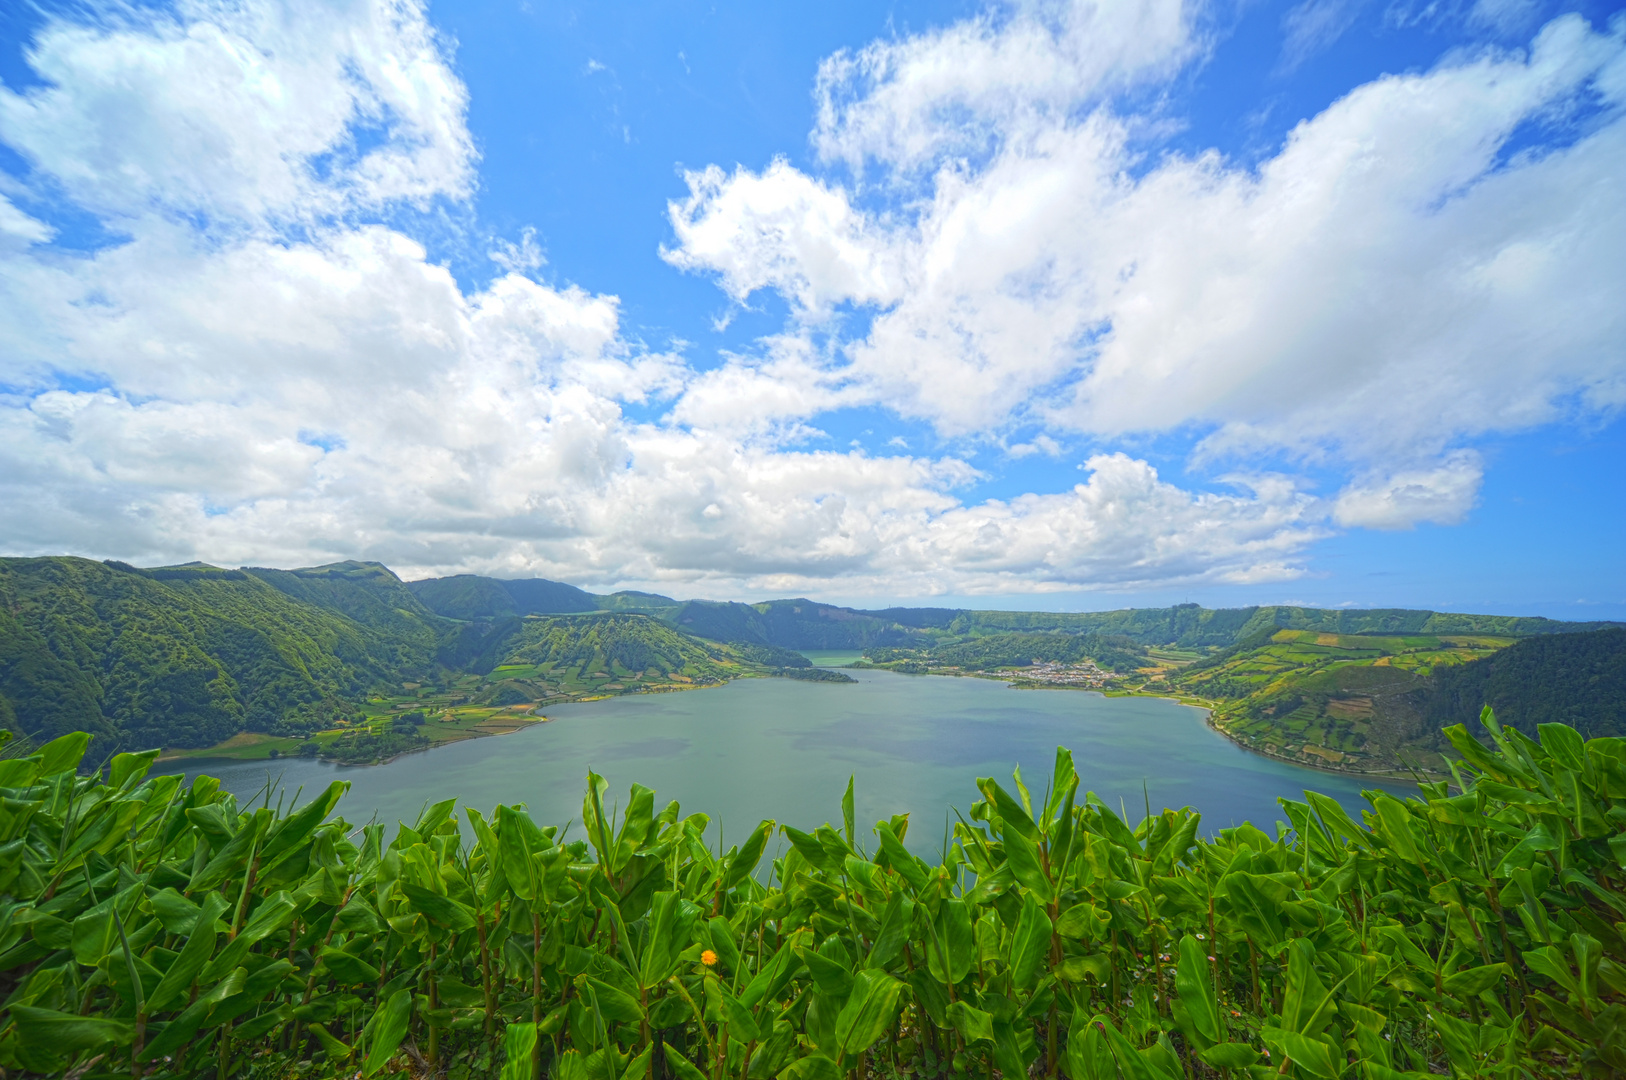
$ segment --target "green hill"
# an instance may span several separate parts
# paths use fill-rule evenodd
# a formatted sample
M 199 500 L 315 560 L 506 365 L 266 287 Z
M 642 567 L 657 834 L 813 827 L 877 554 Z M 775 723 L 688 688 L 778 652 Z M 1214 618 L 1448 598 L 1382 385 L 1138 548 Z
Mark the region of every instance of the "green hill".
M 1412 609 L 1333 610 L 1283 606 L 1206 609 L 1192 603 L 1166 608 L 1080 613 L 965 611 L 959 624 L 967 632 L 978 630 L 1056 630 L 1120 635 L 1146 645 L 1186 648 L 1226 648 L 1265 632 L 1284 629 L 1340 634 L 1472 634 L 1519 637 L 1606 628 L 1611 623 L 1573 623 L 1536 617 L 1454 614 Z
M 514 615 L 586 612 L 598 610 L 597 597 L 573 586 L 543 579 L 505 580 L 473 575 L 459 575 L 451 577 L 410 582 L 406 586 L 427 608 L 439 615 L 463 620 Z
M 790 649 L 828 650 L 837 649 L 861 649 L 881 646 L 904 647 L 925 643 L 926 637 L 918 631 L 873 614 L 802 599 L 791 599 L 754 604 L 690 601 L 664 617 L 689 633 L 723 642 L 744 641 Z
M 1626 627 L 1520 638 L 1472 634 L 1352 635 L 1289 629 L 1263 633 L 1205 660 L 1165 673 L 1146 687 L 1181 690 L 1215 701 L 1214 723 L 1227 734 L 1261 751 L 1314 764 L 1357 769 L 1392 769 L 1411 759 L 1437 767 L 1449 745 L 1439 736 L 1442 728 L 1459 722 L 1478 732 L 1479 709 L 1489 703 L 1510 726 L 1534 736 L 1540 723 L 1563 722 L 1594 738 L 1626 733 Z
M 374 685 L 398 681 L 430 669 L 443 622 L 424 608 L 389 570 L 377 564 L 351 563 L 293 571 L 253 569 L 224 570 L 199 564 L 143 570 L 123 564 L 54 557 L 0 560 L 0 720 L 38 739 L 84 730 L 142 746 L 208 746 L 245 729 L 265 730 L 323 720 Z
M 1436 728 L 1462 722 L 1479 733 L 1479 707 L 1489 703 L 1504 723 L 1534 737 L 1541 723 L 1565 723 L 1589 738 L 1626 736 L 1626 627 L 1522 640 L 1504 650 L 1468 664 L 1436 671 L 1422 711 L 1427 723 Z
M 649 613 L 670 611 L 680 606 L 678 601 L 656 594 L 628 591 L 605 595 L 594 594 L 564 583 L 543 579 L 501 579 L 472 575 L 457 575 L 452 577 L 423 579 L 405 585 L 427 609 L 441 616 L 462 620 L 520 615 L 571 614 L 606 610 Z
M 645 615 L 629 613 L 594 613 L 577 615 L 529 617 L 511 631 L 501 646 L 502 659 L 486 676 L 487 683 L 504 685 L 494 692 L 493 703 L 503 704 L 503 689 L 518 700 L 544 700 L 564 696 L 719 684 L 753 669 L 751 662 L 732 650 L 695 639 Z

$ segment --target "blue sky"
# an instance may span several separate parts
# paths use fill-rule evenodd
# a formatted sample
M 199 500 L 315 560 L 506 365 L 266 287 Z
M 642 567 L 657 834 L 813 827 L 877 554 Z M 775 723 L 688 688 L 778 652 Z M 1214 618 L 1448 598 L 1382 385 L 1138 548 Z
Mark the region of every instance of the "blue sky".
M 1622 548 L 1626 382 L 1626 20 L 1610 5 L 1464 2 L 705 5 L 245 0 L 235 3 L 41 5 L 0 17 L 0 550 L 236 565 L 380 559 L 409 577 L 467 571 L 743 599 L 796 594 L 832 600 L 1084 609 L 1176 602 L 1399 606 L 1626 619 Z

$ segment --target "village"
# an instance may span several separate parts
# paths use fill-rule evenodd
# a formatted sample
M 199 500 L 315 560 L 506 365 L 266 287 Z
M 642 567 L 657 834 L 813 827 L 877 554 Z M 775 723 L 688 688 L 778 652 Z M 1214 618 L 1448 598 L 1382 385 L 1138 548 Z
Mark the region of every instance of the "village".
M 1004 670 L 999 674 L 1027 683 L 1039 683 L 1047 685 L 1100 689 L 1112 677 L 1112 673 L 1101 669 L 1087 659 L 1076 663 L 1046 662 L 1036 663 L 1030 668 Z

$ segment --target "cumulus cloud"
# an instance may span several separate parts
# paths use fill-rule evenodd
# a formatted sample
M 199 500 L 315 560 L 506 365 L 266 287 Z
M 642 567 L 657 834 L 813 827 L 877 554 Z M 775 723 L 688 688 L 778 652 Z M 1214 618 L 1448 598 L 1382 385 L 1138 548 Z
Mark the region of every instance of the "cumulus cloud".
M 863 188 L 809 178 L 788 166 L 691 176 L 691 199 L 673 207 L 677 265 L 713 272 L 736 299 L 771 287 L 806 314 L 851 305 L 871 314 L 834 365 L 854 387 L 953 436 L 1034 423 L 1102 438 L 1175 432 L 1204 434 L 1200 461 L 1276 452 L 1339 461 L 1362 477 L 1362 491 L 1434 459 L 1442 475 L 1462 472 L 1454 451 L 1475 437 L 1618 408 L 1625 370 L 1626 208 L 1617 179 L 1626 172 L 1626 20 L 1598 30 L 1572 14 L 1548 23 L 1524 49 L 1453 53 L 1431 70 L 1370 81 L 1295 127 L 1277 153 L 1251 168 L 1212 152 L 1145 159 L 1145 119 L 1097 98 L 1103 71 L 1008 62 L 1009 53 L 1065 55 L 1069 30 L 1020 14 L 1004 25 L 977 19 L 947 31 L 875 46 L 874 76 L 849 100 L 827 99 L 814 140 L 829 156 L 882 162 L 892 183 L 916 185 L 912 209 L 867 210 Z M 1158 70 L 1152 56 L 1180 57 L 1182 36 L 1173 28 L 1160 51 L 1128 54 L 1106 33 L 1100 56 L 1143 56 L 1115 72 Z M 791 206 L 815 189 L 824 212 L 768 225 L 757 206 Z M 1514 153 L 1513 140 L 1580 114 L 1587 123 Z M 991 133 L 984 157 L 969 156 L 943 132 Z M 696 221 L 728 245 L 686 245 Z
M 842 50 L 820 64 L 816 87 L 818 118 L 812 141 L 823 159 L 843 161 L 858 171 L 870 160 L 903 172 L 939 165 L 946 157 L 977 155 L 1038 138 L 1102 96 L 1173 72 L 1200 48 L 1193 34 L 1195 6 L 1180 0 L 1064 0 L 1060 3 L 1022 2 L 921 34 L 872 44 L 856 52 Z
M 820 412 L 873 401 L 873 388 L 837 370 L 802 324 L 706 372 L 623 340 L 618 299 L 526 277 L 544 261 L 533 232 L 492 246 L 500 277 L 470 292 L 387 217 L 392 207 L 469 198 L 476 155 L 464 119 L 466 95 L 420 5 L 392 0 L 336 0 L 316 7 L 248 0 L 48 20 L 28 55 L 46 83 L 23 92 L 0 88 L 0 137 L 31 165 L 22 186 L 39 201 L 64 196 L 118 230 L 118 241 L 72 256 L 50 249 L 51 227 L 0 201 L 0 471 L 0 502 L 29 512 L 8 515 L 3 547 L 15 553 L 62 550 L 156 562 L 189 558 L 286 565 L 349 557 L 379 558 L 407 572 L 542 574 L 580 581 L 813 590 L 830 581 L 889 592 L 1106 586 L 1141 580 L 1223 580 L 1283 574 L 1317 531 L 1311 501 L 1276 482 L 1215 496 L 1183 492 L 1121 454 L 1090 460 L 1090 478 L 1071 493 L 976 505 L 960 494 L 979 474 L 961 458 L 796 449 Z M 839 300 L 896 301 L 902 270 L 847 194 L 779 163 L 762 176 L 695 173 L 672 262 L 721 270 L 732 295 L 782 288 L 813 321 Z M 659 422 L 630 420 L 629 403 L 667 407 Z M 1030 445 L 1054 454 L 1060 447 L 1041 434 Z
M 740 168 L 728 175 L 716 166 L 684 175 L 691 192 L 685 201 L 669 203 L 669 214 L 679 245 L 662 251 L 663 258 L 680 269 L 714 271 L 722 288 L 736 301 L 743 301 L 753 292 L 770 287 L 791 299 L 805 316 L 821 316 L 836 302 L 885 303 L 898 298 L 904 277 L 878 227 L 854 209 L 844 191 L 824 185 L 778 159 L 759 175 Z
M 1396 472 L 1352 485 L 1337 496 L 1333 509 L 1333 518 L 1339 525 L 1380 529 L 1407 529 L 1418 523 L 1458 524 L 1465 518 L 1475 501 L 1483 475 L 1481 458 L 1473 451 L 1457 451 L 1436 467 Z
M 672 266 L 713 276 L 736 304 L 771 289 L 789 301 L 791 321 L 752 350 L 703 367 L 628 342 L 618 298 L 527 276 L 544 263 L 534 232 L 492 245 L 495 281 L 468 289 L 431 258 L 394 211 L 439 200 L 467 208 L 478 183 L 465 91 L 421 5 L 404 0 L 187 0 L 170 9 L 86 8 L 47 20 L 27 54 L 43 83 L 0 93 L 0 136 L 29 166 L 0 200 L 0 504 L 13 508 L 0 544 L 13 553 L 64 550 L 143 561 L 296 564 L 350 557 L 378 558 L 410 574 L 468 571 L 714 592 L 989 593 L 1291 579 L 1327 529 L 1458 521 L 1473 505 L 1482 465 L 1462 439 L 1626 403 L 1621 324 L 1623 28 L 1600 32 L 1571 17 L 1548 26 L 1525 51 L 1454 57 L 1432 71 L 1370 83 L 1299 126 L 1277 156 L 1247 170 L 1215 154 L 1142 158 L 1147 119 L 1122 110 L 1120 91 L 1155 85 L 1203 51 L 1190 6 L 1175 2 L 1022 5 L 830 58 L 820 69 L 813 143 L 828 171 L 698 169 L 670 209 Z M 1072 490 L 979 501 L 967 447 L 1007 446 L 1010 459 L 1173 429 L 1205 435 L 1200 460 L 1236 469 L 1204 491 L 1182 488 L 1126 453 L 1096 452 Z M 926 420 L 951 450 L 876 457 L 813 448 L 822 415 L 860 405 Z M 1340 461 L 1353 480 L 1328 500 L 1288 476 L 1242 467 L 1259 449 Z M 1603 110 L 1569 145 L 1509 157 L 1510 134 L 1587 98 Z M 98 218 L 116 239 L 89 253 L 58 250 L 45 206 L 56 199 Z
M 123 216 L 158 210 L 252 221 L 340 213 L 352 207 L 468 194 L 473 183 L 473 147 L 464 122 L 467 92 L 451 71 L 420 4 L 409 0 L 331 0 L 316 11 L 281 4 L 184 1 L 170 11 L 120 6 L 93 23 L 53 19 L 36 35 L 26 58 L 45 83 L 21 94 L 0 88 L 0 137 L 88 209 Z

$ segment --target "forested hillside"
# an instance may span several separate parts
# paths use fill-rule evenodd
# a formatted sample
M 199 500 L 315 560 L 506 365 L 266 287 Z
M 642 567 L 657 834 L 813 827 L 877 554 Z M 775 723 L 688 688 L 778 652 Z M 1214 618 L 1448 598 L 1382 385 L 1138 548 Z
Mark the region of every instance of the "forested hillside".
M 501 645 L 502 662 L 490 674 L 499 681 L 498 694 L 506 691 L 513 700 L 534 701 L 562 695 L 717 684 L 747 672 L 739 654 L 681 633 L 649 616 L 638 614 L 600 613 L 526 618 Z
M 64 557 L 0 560 L 0 724 L 45 739 L 75 730 L 120 737 L 137 746 L 204 746 L 241 731 L 324 723 L 372 685 L 399 681 L 430 668 L 444 622 L 425 609 L 389 570 L 377 564 L 347 563 L 296 571 L 217 568 L 199 565 L 142 570 L 122 564 Z
M 1490 704 L 1505 724 L 1533 736 L 1541 723 L 1565 723 L 1588 737 L 1626 736 L 1626 627 L 1598 631 L 1524 639 L 1484 659 L 1435 672 L 1423 711 L 1428 724 L 1436 728 L 1464 722 L 1477 732 L 1480 706 Z
M 445 617 L 466 620 L 484 617 L 581 612 L 599 610 L 599 598 L 573 586 L 541 579 L 506 580 L 470 575 L 459 575 L 446 578 L 421 580 L 408 583 L 408 587 L 427 608 Z
M 499 579 L 473 575 L 459 575 L 451 577 L 413 581 L 406 585 L 429 610 L 446 617 L 463 620 L 520 615 L 568 614 L 603 610 L 652 612 L 676 609 L 680 602 L 657 594 L 628 591 L 605 595 L 594 594 L 564 583 L 543 579 Z
M 1430 635 L 1337 634 L 1295 630 L 1262 633 L 1206 659 L 1161 673 L 1147 687 L 1180 690 L 1217 702 L 1213 720 L 1221 730 L 1265 753 L 1344 768 L 1392 769 L 1412 760 L 1436 768 L 1448 747 L 1439 731 L 1458 722 L 1479 733 L 1479 709 L 1490 704 L 1508 725 L 1533 736 L 1541 723 L 1565 722 L 1590 738 L 1626 734 L 1626 629 L 1609 629 L 1521 638 L 1472 634 Z
M 1467 634 L 1519 637 L 1606 628 L 1611 623 L 1574 623 L 1535 617 L 1460 614 L 1404 609 L 1332 610 L 1285 606 L 1206 609 L 1192 603 L 1157 609 L 1129 609 L 1107 612 L 1069 613 L 972 611 L 961 613 L 965 630 L 1058 630 L 1122 635 L 1146 645 L 1168 645 L 1182 648 L 1227 647 L 1276 630 L 1295 630 L 1347 635 L 1394 634 L 1438 635 Z

